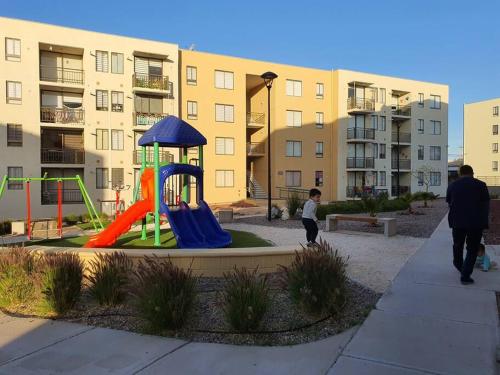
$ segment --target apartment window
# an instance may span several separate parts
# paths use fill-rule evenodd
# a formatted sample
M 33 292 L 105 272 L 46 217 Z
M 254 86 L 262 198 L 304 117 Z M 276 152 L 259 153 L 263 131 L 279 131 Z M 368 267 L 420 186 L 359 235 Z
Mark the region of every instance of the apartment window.
M 418 145 L 418 160 L 424 160 L 424 146 L 422 145 Z
M 234 106 L 232 105 L 217 104 L 215 105 L 216 113 L 216 121 L 219 122 L 228 122 L 230 123 L 234 122 Z
M 498 153 L 498 143 L 492 143 L 492 152 L 494 153 Z
M 123 150 L 124 148 L 124 134 L 123 130 L 112 129 L 111 132 L 111 149 L 114 150 Z
M 380 153 L 379 154 L 380 159 L 386 159 L 386 144 L 381 143 L 379 149 Z
M 111 73 L 119 74 L 123 74 L 124 72 L 124 56 L 122 53 L 118 53 L 112 52 L 111 55 L 111 60 L 112 64 L 111 69 Z
M 320 129 L 324 127 L 324 113 L 322 112 L 316 112 L 316 128 L 320 128 Z
M 493 116 L 498 116 L 499 114 L 499 106 L 494 106 L 493 109 Z
M 23 144 L 23 140 L 22 125 L 18 124 L 7 124 L 7 146 L 10 147 L 22 147 Z
M 112 176 L 111 178 L 112 188 L 116 187 L 120 187 L 124 185 L 124 169 L 122 168 L 112 168 Z
M 96 71 L 99 72 L 105 72 L 107 73 L 109 69 L 108 67 L 109 63 L 108 58 L 108 52 L 106 51 L 96 51 Z
M 498 161 L 492 161 L 492 171 L 497 172 L 498 170 Z
M 424 107 L 424 95 L 423 93 L 419 93 L 418 96 L 418 104 L 420 107 Z
M 21 59 L 21 40 L 19 39 L 9 38 L 5 38 L 5 56 L 6 60 L 11 61 L 20 61 Z
M 440 135 L 441 133 L 441 121 L 435 121 L 431 120 L 431 130 L 433 135 Z
M 187 115 L 188 119 L 197 119 L 198 113 L 197 101 L 187 101 Z
M 379 98 L 378 98 L 380 103 L 385 104 L 386 102 L 386 89 L 384 88 L 379 88 Z
M 234 187 L 234 170 L 216 170 L 216 187 Z
M 287 110 L 287 126 L 290 127 L 301 127 L 302 125 L 302 112 L 300 111 Z
M 286 144 L 286 156 L 289 157 L 301 157 L 302 155 L 302 142 L 300 141 L 287 141 Z
M 315 186 L 318 187 L 322 187 L 323 185 L 324 180 L 323 171 L 315 171 Z
M 441 160 L 441 147 L 439 146 L 430 146 L 430 160 Z
M 381 131 L 386 131 L 386 117 L 384 116 L 380 116 L 379 126 L 378 130 Z
M 232 72 L 222 71 L 216 70 L 215 73 L 215 86 L 216 88 L 227 89 L 233 89 L 234 87 L 234 73 Z
M 492 134 L 494 135 L 498 135 L 498 125 L 493 125 L 492 128 Z
M 197 68 L 193 66 L 187 66 L 186 69 L 187 84 L 190 85 L 197 85 Z
M 123 112 L 124 110 L 124 93 L 122 92 L 113 91 L 111 92 L 112 98 L 112 105 L 111 110 L 114 112 Z
M 379 181 L 378 182 L 378 186 L 386 186 L 386 172 L 384 171 L 380 171 L 378 174 Z
M 322 83 L 316 83 L 316 98 L 323 99 L 324 97 L 324 84 Z
M 6 102 L 9 104 L 21 104 L 22 102 L 22 86 L 21 82 L 10 81 L 6 81 Z
M 418 172 L 417 176 L 418 184 L 419 186 L 423 186 L 424 182 L 424 172 Z
M 8 178 L 18 178 L 23 177 L 23 168 L 21 167 L 8 167 L 7 170 Z M 23 182 L 21 181 L 12 181 L 8 180 L 8 186 L 7 186 L 9 190 L 22 190 L 23 188 Z
M 234 138 L 216 137 L 215 142 L 216 154 L 219 155 L 234 155 Z
M 301 171 L 285 171 L 285 183 L 287 187 L 300 187 L 301 185 Z
M 324 152 L 324 143 L 322 142 L 316 142 L 316 157 L 319 158 L 323 158 Z
M 376 130 L 377 128 L 378 130 L 378 116 L 376 115 L 372 115 L 371 118 L 371 125 L 372 129 Z
M 380 146 L 376 143 L 375 143 L 373 144 L 372 145 L 372 149 L 374 158 L 377 159 L 379 156 L 378 151 L 379 147 L 377 146 Z
M 441 184 L 441 172 L 430 172 L 430 186 L 440 186 Z
M 107 168 L 96 168 L 96 189 L 105 189 L 109 188 L 109 169 Z
M 430 108 L 433 109 L 441 109 L 441 96 L 437 95 L 430 95 L 431 104 Z
M 96 129 L 96 150 L 108 150 L 109 148 L 109 133 L 108 129 Z
M 296 80 L 288 80 L 287 78 L 286 83 L 286 95 L 290 96 L 301 97 L 302 95 L 302 81 Z
M 424 119 L 418 119 L 418 133 L 420 134 L 424 134 Z
M 96 90 L 96 110 L 101 111 L 107 111 L 108 109 L 108 91 L 102 90 Z

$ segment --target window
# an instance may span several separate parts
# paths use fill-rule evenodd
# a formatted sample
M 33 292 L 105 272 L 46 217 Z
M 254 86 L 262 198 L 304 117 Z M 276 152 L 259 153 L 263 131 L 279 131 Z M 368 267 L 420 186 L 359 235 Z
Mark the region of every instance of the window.
M 441 172 L 430 172 L 430 186 L 440 186 L 441 184 Z
M 371 128 L 376 130 L 377 128 L 378 130 L 378 116 L 376 115 L 372 115 L 371 118 Z
M 197 102 L 193 101 L 187 101 L 187 115 L 188 119 L 197 119 L 198 111 L 197 106 Z
M 286 80 L 286 95 L 290 96 L 294 96 L 298 97 L 302 96 L 302 81 L 296 80 Z
M 316 83 L 316 98 L 323 99 L 324 97 L 324 84 L 322 83 Z
M 232 72 L 222 71 L 216 70 L 215 73 L 215 86 L 216 88 L 227 89 L 233 89 L 234 87 L 234 73 Z
M 316 157 L 319 158 L 323 158 L 324 153 L 323 146 L 324 145 L 323 142 L 316 142 Z
M 378 176 L 379 178 L 378 186 L 386 186 L 386 172 L 384 171 L 380 171 Z
M 124 134 L 123 130 L 112 129 L 111 132 L 111 149 L 114 150 L 123 150 L 124 148 Z
M 302 125 L 302 112 L 300 111 L 287 110 L 287 126 L 290 127 L 301 127 Z
M 96 51 L 96 71 L 99 72 L 105 72 L 107 73 L 109 69 L 108 66 L 109 65 L 108 60 L 108 52 L 106 51 Z
M 187 84 L 190 85 L 197 85 L 197 68 L 192 66 L 187 66 L 186 69 Z
M 96 168 L 96 189 L 105 189 L 109 188 L 109 169 L 107 168 Z
M 124 102 L 124 93 L 122 92 L 113 91 L 111 92 L 112 98 L 112 105 L 111 110 L 114 112 L 123 112 L 124 110 L 123 104 Z
M 373 155 L 376 160 L 379 157 L 378 148 L 379 150 L 378 146 L 380 146 L 376 143 L 374 143 L 373 145 L 372 143 L 373 151 Z
M 423 93 L 419 93 L 418 96 L 418 104 L 420 107 L 424 107 L 424 95 Z
M 322 112 L 316 112 L 316 128 L 320 128 L 320 129 L 324 127 L 324 113 Z
M 215 146 L 216 154 L 219 155 L 234 155 L 234 138 L 233 138 L 216 137 L 215 142 Z
M 498 125 L 493 125 L 492 128 L 492 134 L 494 135 L 498 135 Z
M 437 95 L 430 95 L 431 104 L 430 107 L 432 109 L 441 109 L 441 96 Z
M 108 91 L 102 90 L 96 90 L 96 110 L 103 111 L 107 111 L 108 109 Z
M 302 142 L 300 141 L 287 141 L 286 144 L 286 156 L 289 157 L 301 157 L 302 155 Z
M 441 147 L 439 146 L 430 146 L 430 160 L 441 160 Z
M 112 168 L 112 181 L 111 179 L 112 187 L 111 185 L 112 188 L 116 187 L 120 187 L 124 185 L 124 169 L 122 168 Z
M 380 153 L 379 154 L 380 159 L 386 159 L 386 144 L 382 144 L 381 142 L 379 149 Z
M 424 146 L 422 145 L 418 145 L 418 160 L 424 160 Z
M 441 133 L 441 121 L 435 121 L 431 120 L 431 129 L 432 133 L 430 134 L 436 135 L 440 135 Z
M 230 122 L 230 123 L 234 122 L 234 106 L 232 105 L 217 104 L 215 105 L 216 109 L 216 121 L 219 122 Z
M 323 175 L 323 171 L 315 171 L 315 186 L 318 187 L 322 187 L 323 185 L 324 180 Z
M 287 187 L 300 187 L 301 185 L 301 171 L 285 171 L 285 183 Z
M 23 140 L 22 125 L 18 124 L 7 124 L 7 146 L 10 147 L 22 147 L 23 144 Z
M 384 88 L 379 88 L 379 96 L 378 98 L 380 103 L 385 104 L 386 102 L 386 89 Z
M 108 150 L 109 148 L 109 133 L 108 129 L 96 129 L 96 150 Z
M 492 152 L 494 153 L 498 153 L 498 143 L 493 143 L 492 146 Z
M 23 177 L 23 168 L 21 167 L 9 167 L 7 168 L 8 174 L 8 178 L 18 178 Z M 7 186 L 9 190 L 22 190 L 23 188 L 23 182 L 21 181 L 12 181 L 8 180 L 8 186 Z
M 122 53 L 118 53 L 112 52 L 111 55 L 111 62 L 112 64 L 111 69 L 111 73 L 122 74 L 124 73 L 124 56 Z
M 233 187 L 234 185 L 234 171 L 232 170 L 216 170 L 216 187 Z
M 378 130 L 382 131 L 386 131 L 386 117 L 384 116 L 380 116 L 379 126 Z
M 7 81 L 6 84 L 6 102 L 9 104 L 21 104 L 22 102 L 22 86 L 21 82 Z
M 424 134 L 424 119 L 418 119 L 418 133 L 420 134 Z
M 5 56 L 6 60 L 11 61 L 20 61 L 21 59 L 21 43 L 20 39 L 9 38 L 5 38 Z
M 418 172 L 417 176 L 418 182 L 418 184 L 419 186 L 423 186 L 424 182 L 424 172 Z
M 498 116 L 499 114 L 499 106 L 494 106 L 493 109 L 493 116 Z
M 135 111 L 145 114 L 163 114 L 163 102 L 162 97 L 157 96 L 153 95 L 147 95 L 141 94 L 143 95 L 135 95 L 134 99 L 135 107 Z M 144 125 L 142 122 L 140 125 Z
M 493 161 L 492 164 L 492 171 L 496 172 L 497 170 L 498 172 L 498 161 Z

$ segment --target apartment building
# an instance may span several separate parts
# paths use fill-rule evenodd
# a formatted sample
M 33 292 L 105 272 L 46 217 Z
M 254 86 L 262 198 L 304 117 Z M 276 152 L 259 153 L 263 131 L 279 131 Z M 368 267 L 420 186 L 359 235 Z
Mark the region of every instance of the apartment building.
M 490 186 L 500 186 L 500 176 L 499 167 L 500 159 L 499 148 L 500 138 L 499 131 L 500 119 L 499 114 L 500 98 L 497 98 L 478 102 L 470 103 L 464 105 L 464 122 L 463 126 L 464 136 L 464 163 L 472 166 L 476 177 L 484 181 Z

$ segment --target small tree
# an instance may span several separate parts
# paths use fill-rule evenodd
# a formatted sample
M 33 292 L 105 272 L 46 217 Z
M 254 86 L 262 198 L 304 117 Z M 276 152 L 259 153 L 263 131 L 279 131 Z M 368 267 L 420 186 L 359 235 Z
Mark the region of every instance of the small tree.
M 425 191 L 421 193 L 418 197 L 424 200 L 424 207 L 426 208 L 428 207 L 427 202 L 432 198 L 429 192 L 429 188 L 431 181 L 431 173 L 436 171 L 436 169 L 429 165 L 423 165 L 412 172 L 412 176 L 413 176 L 419 180 L 425 188 Z

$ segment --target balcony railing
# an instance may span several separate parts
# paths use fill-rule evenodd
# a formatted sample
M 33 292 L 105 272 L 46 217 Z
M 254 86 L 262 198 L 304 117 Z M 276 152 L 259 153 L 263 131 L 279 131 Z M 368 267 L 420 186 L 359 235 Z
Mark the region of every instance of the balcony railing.
M 264 155 L 265 151 L 265 143 L 263 142 L 247 142 L 247 155 L 250 156 L 260 156 Z
M 265 113 L 249 112 L 247 114 L 247 126 L 250 125 L 256 125 L 254 124 L 261 125 L 265 125 Z
M 134 115 L 133 123 L 137 126 L 148 126 L 153 125 L 168 116 L 168 114 L 145 113 L 141 112 L 135 112 Z
M 277 187 L 278 191 L 279 199 L 287 199 L 296 196 L 300 199 L 304 201 L 308 199 L 309 197 L 309 190 L 300 188 L 288 187 Z
M 347 186 L 346 191 L 346 197 L 349 198 L 361 198 L 365 196 L 371 196 L 375 197 L 383 193 L 388 194 L 388 190 L 383 188 L 379 189 L 376 189 L 372 187 L 368 186 Z
M 361 111 L 374 111 L 375 109 L 375 101 L 372 99 L 358 98 L 354 97 L 350 97 L 347 99 L 347 103 L 348 111 L 360 110 Z
M 41 163 L 54 164 L 85 164 L 85 150 L 60 149 L 41 148 Z
M 397 116 L 410 117 L 411 115 L 411 105 L 407 105 L 401 106 L 397 105 L 393 105 L 391 110 L 392 114 L 392 116 Z
M 500 186 L 500 176 L 479 176 L 476 178 L 484 182 L 488 186 Z
M 68 189 L 62 188 L 62 203 L 67 204 L 79 204 L 84 203 L 82 195 L 80 189 Z M 50 205 L 58 203 L 58 191 L 55 189 L 49 189 L 47 190 L 42 187 L 41 202 L 42 205 Z
M 407 170 L 411 169 L 411 160 L 409 159 L 399 159 L 399 169 Z M 398 160 L 396 159 L 392 159 L 391 162 L 391 168 L 394 169 L 398 169 Z
M 347 139 L 367 139 L 371 140 L 375 139 L 375 131 L 374 129 L 366 128 L 348 128 L 347 131 Z
M 405 194 L 411 191 L 409 186 L 401 186 L 400 184 L 399 189 L 400 196 L 401 195 Z M 391 194 L 394 196 L 398 195 L 397 194 L 397 186 L 392 186 L 391 189 Z
M 166 151 L 161 151 L 160 150 L 159 155 L 160 162 L 169 162 L 169 163 L 173 162 L 173 156 L 170 152 Z M 137 165 L 141 165 L 142 163 L 142 150 L 134 150 L 133 153 L 133 164 Z M 154 154 L 153 150 L 148 149 L 147 151 L 146 149 L 146 162 L 149 163 L 153 163 L 154 161 Z
M 348 168 L 373 169 L 374 167 L 374 158 L 372 157 L 358 158 L 360 157 L 350 157 L 345 161 L 347 161 L 346 166 Z
M 402 143 L 411 143 L 411 133 L 401 132 L 399 134 L 399 142 Z M 396 132 L 392 132 L 392 141 L 393 143 L 397 143 L 398 141 L 398 133 Z
M 41 122 L 57 123 L 61 123 L 65 124 L 74 123 L 79 124 L 84 123 L 84 110 L 82 109 L 61 108 L 49 107 L 41 107 L 40 112 L 40 118 Z
M 150 89 L 156 90 L 167 91 L 171 94 L 173 94 L 173 83 L 169 81 L 168 76 L 157 75 L 137 73 L 133 73 L 133 87 L 145 88 Z
M 40 80 L 43 81 L 83 85 L 84 83 L 84 72 L 83 70 L 58 67 L 40 65 Z

